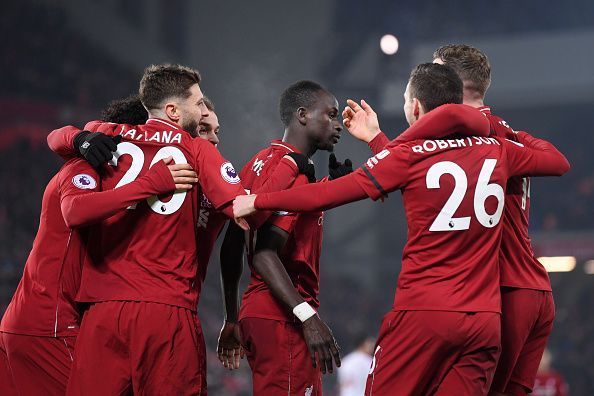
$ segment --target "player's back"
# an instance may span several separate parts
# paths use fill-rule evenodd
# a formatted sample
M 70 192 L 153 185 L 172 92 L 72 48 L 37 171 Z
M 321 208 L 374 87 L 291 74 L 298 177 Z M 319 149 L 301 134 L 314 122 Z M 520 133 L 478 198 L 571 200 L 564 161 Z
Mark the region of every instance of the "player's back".
M 508 180 L 506 189 L 503 232 L 500 255 L 500 264 L 501 286 L 507 286 L 551 291 L 550 281 L 547 272 L 534 255 L 529 235 L 530 195 L 530 177 L 513 177 Z M 481 110 L 490 121 L 492 135 L 516 140 L 514 131 L 503 119 L 492 114 L 490 107 L 482 107 Z
M 393 145 L 367 162 L 368 171 L 380 185 L 385 185 L 386 190 L 402 189 L 408 225 L 408 240 L 403 252 L 402 268 L 399 278 L 394 304 L 394 310 L 437 310 L 479 312 L 500 312 L 498 256 L 502 215 L 504 203 L 504 189 L 508 176 L 505 145 L 503 139 L 470 137 L 439 140 L 418 140 L 400 145 Z M 399 173 L 395 180 L 381 182 L 390 174 Z M 394 158 L 382 165 L 390 157 Z
M 224 161 L 211 144 L 201 139 L 195 139 L 176 125 L 157 119 L 150 119 L 146 124 L 137 126 L 105 124 L 101 128 L 110 128 L 123 137 L 110 167 L 106 167 L 102 180 L 102 190 L 117 188 L 134 180 L 145 173 L 155 162 L 172 156 L 175 163 L 189 163 L 199 176 L 200 184 L 189 191 L 180 191 L 165 197 L 153 197 L 143 200 L 94 227 L 90 238 L 88 262 L 83 271 L 79 300 L 92 302 L 97 301 L 124 300 L 158 302 L 195 309 L 197 300 L 197 292 L 195 286 L 197 270 L 196 257 L 197 251 L 196 226 L 199 210 L 199 197 L 202 189 L 216 206 L 229 201 L 236 193 L 222 199 L 212 182 L 213 177 L 224 180 L 234 192 L 239 185 L 239 179 L 230 164 Z

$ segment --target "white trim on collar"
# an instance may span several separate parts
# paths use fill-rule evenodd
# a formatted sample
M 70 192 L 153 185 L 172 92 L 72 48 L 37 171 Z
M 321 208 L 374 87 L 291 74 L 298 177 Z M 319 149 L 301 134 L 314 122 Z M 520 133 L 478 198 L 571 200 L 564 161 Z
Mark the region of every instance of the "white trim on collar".
M 285 148 L 291 152 L 295 152 L 294 150 L 287 146 L 283 144 L 274 142 L 270 144 L 272 145 L 270 146 L 280 146 Z

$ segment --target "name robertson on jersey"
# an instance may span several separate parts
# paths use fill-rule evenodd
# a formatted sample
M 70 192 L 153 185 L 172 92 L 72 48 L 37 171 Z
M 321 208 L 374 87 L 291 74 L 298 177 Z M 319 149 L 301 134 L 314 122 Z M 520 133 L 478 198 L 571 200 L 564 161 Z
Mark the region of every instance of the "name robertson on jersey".
M 469 136 L 471 137 L 441 140 L 426 140 L 420 145 L 411 146 L 412 151 L 416 153 L 425 153 L 432 152 L 439 149 L 470 147 L 482 145 L 492 145 L 490 144 L 501 145 L 497 139 L 490 137 L 483 137 Z
M 182 134 L 178 132 L 170 131 L 157 131 L 153 132 L 145 131 L 138 131 L 134 129 L 131 129 L 127 131 L 121 131 L 120 134 L 124 138 L 131 140 L 140 141 L 151 142 L 151 141 L 170 144 L 171 143 L 176 143 L 181 144 Z

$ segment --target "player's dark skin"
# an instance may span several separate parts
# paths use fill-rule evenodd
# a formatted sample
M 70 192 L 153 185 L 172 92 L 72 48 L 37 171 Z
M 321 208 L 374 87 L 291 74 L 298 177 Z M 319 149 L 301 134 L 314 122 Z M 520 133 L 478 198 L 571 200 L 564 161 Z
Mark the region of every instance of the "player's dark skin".
M 319 150 L 331 151 L 338 140 L 342 127 L 338 119 L 338 104 L 333 95 L 323 91 L 318 93 L 318 97 L 315 103 L 309 108 L 298 108 L 290 124 L 285 130 L 284 141 L 292 145 L 309 157 Z M 273 225 L 264 225 L 258 231 L 253 264 L 256 270 L 270 289 L 273 296 L 289 310 L 305 301 L 295 288 L 279 256 L 288 239 L 289 234 L 283 230 Z M 314 315 L 302 324 L 304 337 L 311 354 L 313 366 L 319 365 L 322 373 L 333 372 L 333 358 L 336 366 L 340 366 L 340 356 L 338 346 L 329 327 L 322 321 L 318 315 Z

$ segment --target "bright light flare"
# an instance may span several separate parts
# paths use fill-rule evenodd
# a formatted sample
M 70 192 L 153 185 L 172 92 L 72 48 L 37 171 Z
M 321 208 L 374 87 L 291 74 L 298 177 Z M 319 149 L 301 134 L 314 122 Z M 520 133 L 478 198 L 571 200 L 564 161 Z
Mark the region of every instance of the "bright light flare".
M 383 52 L 388 55 L 394 55 L 398 50 L 399 46 L 399 42 L 397 38 L 393 35 L 389 34 L 386 34 L 381 38 L 380 43 L 380 47 Z
M 555 256 L 551 257 L 538 257 L 539 262 L 543 265 L 548 272 L 570 272 L 575 268 L 576 264 L 576 258 L 572 256 Z

